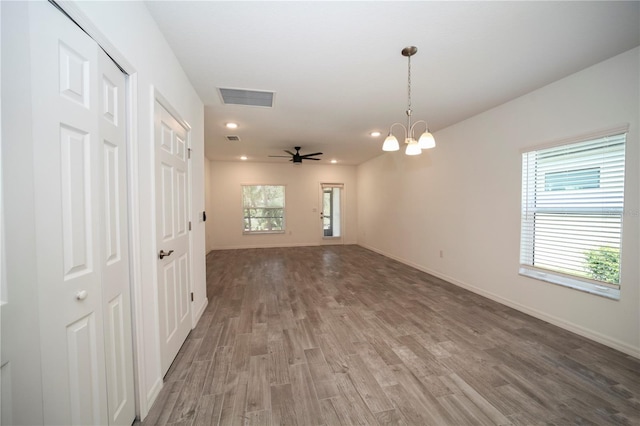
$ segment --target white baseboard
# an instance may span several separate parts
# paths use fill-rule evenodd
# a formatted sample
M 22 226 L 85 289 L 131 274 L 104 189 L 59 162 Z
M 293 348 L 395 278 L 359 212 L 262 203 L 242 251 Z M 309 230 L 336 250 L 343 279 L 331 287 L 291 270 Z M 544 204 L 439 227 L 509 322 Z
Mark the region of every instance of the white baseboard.
M 251 249 L 262 248 L 277 248 L 300 247 L 315 247 L 323 245 L 335 245 L 333 244 L 321 244 L 317 242 L 305 242 L 301 243 L 291 243 L 269 244 L 251 244 L 229 245 L 215 246 L 208 251 L 207 254 L 215 251 L 222 250 Z M 348 240 L 336 245 L 356 245 L 359 244 L 355 241 Z
M 141 413 L 141 417 L 140 420 L 143 421 L 153 405 L 163 386 L 163 381 L 161 376 L 155 382 L 147 394 L 146 399 L 146 406 L 147 408 L 146 413 Z
M 193 318 L 193 327 L 194 329 L 197 323 L 198 323 L 204 312 L 208 304 L 208 299 L 209 298 L 205 297 L 202 304 L 200 306 L 194 313 Z
M 210 252 L 212 251 L 225 250 L 246 249 L 267 248 L 277 248 L 296 247 L 300 247 L 319 246 L 319 243 L 293 243 L 295 244 L 287 243 L 281 244 L 248 244 L 244 245 L 224 246 L 220 246 L 212 248 Z
M 360 246 L 392 259 L 421 271 L 437 277 L 450 283 L 517 310 L 589 339 L 607 346 L 626 354 L 640 359 L 640 348 L 635 347 L 623 342 L 566 320 L 544 312 L 521 304 L 465 282 L 456 279 L 436 271 L 431 270 L 422 266 L 390 254 L 371 246 L 365 244 L 359 243 Z

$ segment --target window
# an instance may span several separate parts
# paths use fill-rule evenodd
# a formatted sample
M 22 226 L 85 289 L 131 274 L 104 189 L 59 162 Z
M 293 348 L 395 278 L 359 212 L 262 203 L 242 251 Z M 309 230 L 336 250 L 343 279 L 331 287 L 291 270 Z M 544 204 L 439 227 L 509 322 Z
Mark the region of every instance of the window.
M 284 233 L 285 229 L 285 220 L 284 216 L 285 208 L 285 187 L 281 185 L 242 185 L 243 197 L 243 210 L 244 222 L 243 233 Z
M 621 234 L 624 202 L 625 133 L 526 152 L 522 156 L 522 202 L 520 274 L 616 299 L 619 299 Z
M 599 188 L 600 176 L 600 167 L 594 167 L 594 168 L 574 170 L 569 170 L 550 172 L 545 173 L 545 191 L 573 190 Z

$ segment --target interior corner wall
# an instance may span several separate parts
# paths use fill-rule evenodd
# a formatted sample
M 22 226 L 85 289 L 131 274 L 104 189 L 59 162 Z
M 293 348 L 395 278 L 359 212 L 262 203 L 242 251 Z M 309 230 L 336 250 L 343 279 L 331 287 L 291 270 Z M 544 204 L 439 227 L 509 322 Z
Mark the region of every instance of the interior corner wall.
M 211 231 L 208 237 L 212 242 L 212 249 L 228 249 L 319 245 L 322 241 L 321 222 L 320 183 L 343 183 L 345 196 L 343 238 L 344 244 L 357 244 L 357 193 L 356 166 L 325 165 L 305 164 L 296 167 L 290 163 L 225 162 L 211 161 L 211 185 L 212 209 L 207 221 L 211 221 Z M 286 233 L 280 234 L 243 235 L 243 217 L 241 188 L 242 184 L 267 184 L 286 185 L 285 206 Z
M 135 123 L 137 148 L 139 232 L 139 281 L 135 282 L 142 299 L 137 306 L 142 306 L 142 325 L 135 330 L 141 340 L 136 348 L 139 385 L 139 408 L 142 419 L 146 415 L 162 386 L 158 334 L 157 330 L 156 281 L 155 212 L 154 201 L 155 185 L 154 172 L 153 113 L 155 92 L 160 93 L 190 126 L 191 162 L 191 186 L 190 215 L 192 230 L 190 247 L 193 267 L 192 286 L 194 301 L 192 308 L 195 323 L 206 307 L 205 225 L 201 215 L 204 208 L 204 107 L 178 61 L 143 2 L 92 2 L 78 1 L 72 3 L 133 67 L 137 82 L 135 101 L 137 105 L 137 119 Z
M 640 233 L 639 204 L 640 196 L 639 97 L 640 89 L 639 48 L 635 48 L 486 112 L 437 132 L 435 136 L 438 146 L 420 156 L 408 157 L 400 153 L 387 153 L 358 167 L 359 244 L 517 309 L 640 358 Z M 521 179 L 521 149 L 614 127 L 621 124 L 629 124 L 626 151 L 625 201 L 620 301 L 616 301 L 525 277 L 519 275 Z
M 213 199 L 211 191 L 211 161 L 205 157 L 204 162 L 204 176 L 205 182 L 204 184 L 205 210 L 208 216 L 211 216 L 213 207 Z M 205 223 L 206 253 L 209 253 L 213 248 L 212 230 L 213 226 L 213 221 L 209 220 Z

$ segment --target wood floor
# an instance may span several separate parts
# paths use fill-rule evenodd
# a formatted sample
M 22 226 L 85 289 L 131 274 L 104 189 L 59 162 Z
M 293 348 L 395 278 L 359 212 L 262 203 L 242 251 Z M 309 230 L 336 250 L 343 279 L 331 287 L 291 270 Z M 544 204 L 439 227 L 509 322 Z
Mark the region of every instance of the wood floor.
M 166 382 L 144 425 L 205 425 L 230 424 L 275 425 L 406 424 L 411 425 L 640 424 L 640 361 L 496 303 L 357 246 L 317 247 L 215 251 L 207 257 L 208 307 L 197 328 L 193 330 L 165 378 Z

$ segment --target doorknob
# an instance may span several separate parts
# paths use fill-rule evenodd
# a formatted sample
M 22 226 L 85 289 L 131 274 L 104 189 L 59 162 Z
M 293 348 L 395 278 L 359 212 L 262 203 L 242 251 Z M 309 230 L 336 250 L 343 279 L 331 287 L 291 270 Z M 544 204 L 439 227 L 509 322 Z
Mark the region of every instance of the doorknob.
M 86 290 L 81 290 L 77 292 L 75 297 L 77 301 L 82 301 L 86 298 L 88 294 Z
M 159 258 L 162 259 L 166 256 L 170 256 L 174 251 L 175 250 L 169 250 L 168 252 L 164 252 L 164 250 L 160 250 L 159 254 Z

